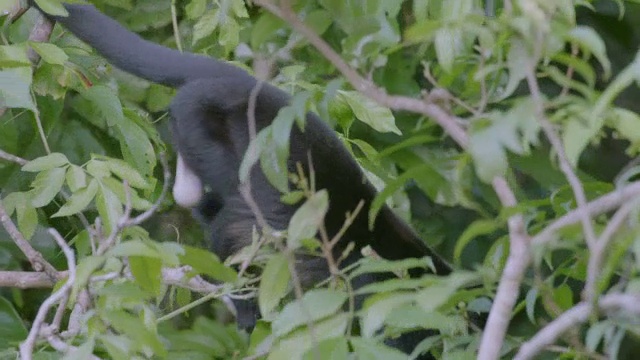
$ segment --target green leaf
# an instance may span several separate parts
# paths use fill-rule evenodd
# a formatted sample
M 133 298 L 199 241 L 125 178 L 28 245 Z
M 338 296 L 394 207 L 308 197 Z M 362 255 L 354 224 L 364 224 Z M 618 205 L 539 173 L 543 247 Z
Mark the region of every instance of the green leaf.
M 207 5 L 207 1 L 205 0 L 193 0 L 189 1 L 185 8 L 188 18 L 192 20 L 197 18 L 201 16 L 201 15 L 205 13 Z
M 97 336 L 97 338 L 105 348 L 111 359 L 116 360 L 127 360 L 131 358 L 129 354 L 133 351 L 132 348 L 133 348 L 132 339 L 125 336 L 120 335 L 106 334 L 101 334 Z
M 32 190 L 30 191 L 31 203 L 34 207 L 39 208 L 49 204 L 60 191 L 64 183 L 65 177 L 66 169 L 62 168 L 53 168 L 48 170 L 43 171 L 38 174 L 32 184 Z
M 0 348 L 7 349 L 12 346 L 14 346 L 20 342 L 24 341 L 27 336 L 28 332 L 20 316 L 12 304 L 4 297 L 0 297 Z
M 259 47 L 270 39 L 277 36 L 277 30 L 282 28 L 285 24 L 282 20 L 269 12 L 263 12 L 260 16 L 255 22 L 251 29 L 251 48 L 255 49 L 259 49 Z
M 130 256 L 128 259 L 131 272 L 135 279 L 137 284 L 143 289 L 149 292 L 155 296 L 159 296 L 161 294 L 162 286 L 162 263 L 159 259 L 142 256 Z
M 313 30 L 316 34 L 321 35 L 327 30 L 332 23 L 332 20 L 329 13 L 324 10 L 315 10 L 310 12 L 305 16 L 304 20 L 305 24 Z
M 32 78 L 31 69 L 28 67 L 19 67 L 0 71 L 0 107 L 15 108 L 23 108 L 36 111 L 36 107 L 31 96 L 30 88 L 32 83 Z
M 281 337 L 291 332 L 297 327 L 306 325 L 310 322 L 314 323 L 322 319 L 332 315 L 339 311 L 348 297 L 345 292 L 328 289 L 319 289 L 317 290 L 311 290 L 304 294 L 301 300 L 297 300 L 286 305 L 282 311 L 272 324 L 273 334 L 279 337 Z
M 537 144 L 540 130 L 540 124 L 534 116 L 533 102 L 526 98 L 518 100 L 512 109 L 505 113 L 494 112 L 486 114 L 486 118 L 475 122 L 470 134 L 469 150 L 473 157 L 477 174 L 484 181 L 489 183 L 497 176 L 501 176 L 505 174 L 508 167 L 506 150 L 519 154 L 528 154 L 532 145 Z
M 99 187 L 97 182 L 94 178 L 87 187 L 78 191 L 73 193 L 67 201 L 52 217 L 60 217 L 73 215 L 78 213 L 84 210 L 96 196 Z
M 67 165 L 69 162 L 67 158 L 64 154 L 58 153 L 51 153 L 51 154 L 34 159 L 30 161 L 22 167 L 22 171 L 33 172 L 40 172 L 42 171 L 60 167 Z
M 296 249 L 301 246 L 301 240 L 309 238 L 313 238 L 324 221 L 325 216 L 328 210 L 329 205 L 328 192 L 324 189 L 315 193 L 299 208 L 296 211 L 290 220 L 288 228 L 287 246 L 291 249 Z
M 155 329 L 146 327 L 144 323 L 152 323 L 151 319 L 143 321 L 142 314 L 138 316 L 132 314 L 123 309 L 124 310 L 115 310 L 107 311 L 105 315 L 105 320 L 117 331 L 128 336 L 137 346 L 142 348 L 146 347 L 156 355 L 162 358 L 166 356 L 166 350 Z
M 120 143 L 120 149 L 123 154 L 125 162 L 134 166 L 137 171 L 144 176 L 151 176 L 156 165 L 157 160 L 154 149 L 149 136 L 141 126 L 135 121 L 136 119 L 128 112 L 126 118 L 120 119 L 116 119 L 116 125 L 115 127 L 118 132 Z M 128 176 L 124 174 L 117 174 L 119 175 Z M 142 183 L 136 182 L 139 186 Z
M 384 273 L 400 271 L 401 272 L 416 268 L 426 268 L 431 262 L 427 256 L 422 258 L 410 258 L 399 260 L 389 260 L 381 258 L 379 259 L 363 259 L 360 264 L 354 271 L 350 273 L 350 277 L 356 277 L 364 274 L 375 273 Z
M 462 272 L 458 272 L 441 278 L 440 283 L 424 289 L 420 290 L 416 298 L 420 306 L 424 311 L 429 312 L 435 311 L 438 307 L 442 305 L 450 299 L 455 294 L 458 289 L 468 285 L 477 279 L 477 274 Z
M 124 121 L 124 115 L 121 103 L 114 90 L 103 85 L 95 85 L 85 90 L 80 93 L 85 99 L 89 100 L 100 116 L 106 120 L 106 122 L 109 126 L 113 126 L 118 123 Z
M 246 8 L 245 3 L 243 0 L 232 0 L 231 4 L 234 15 L 239 18 L 247 18 L 250 16 L 249 15 Z
M 30 41 L 29 44 L 41 57 L 44 61 L 51 64 L 60 65 L 64 65 L 68 59 L 67 55 L 64 51 L 54 44 Z
M 396 349 L 391 348 L 373 340 L 355 337 L 350 340 L 350 342 L 358 359 L 379 360 L 407 360 L 407 355 Z
M 640 116 L 636 112 L 621 108 L 615 108 L 610 111 L 611 117 L 611 124 L 620 136 L 630 141 L 633 145 L 633 149 L 637 152 L 640 148 Z
M 66 353 L 62 360 L 72 360 L 85 359 L 89 359 L 93 358 L 93 354 L 95 343 L 94 338 L 90 338 L 80 345 L 72 349 Z
M 30 194 L 23 192 L 16 192 L 8 195 L 2 201 L 10 217 L 15 210 L 17 218 L 17 227 L 25 238 L 29 240 L 33 236 L 38 225 L 38 215 L 36 209 L 31 204 Z
M 125 204 L 127 200 L 124 185 L 122 182 L 114 178 L 103 178 L 101 182 L 106 187 L 112 191 L 116 196 L 118 200 L 121 204 Z M 137 191 L 133 189 L 129 189 L 130 198 L 132 208 L 136 210 L 146 210 L 150 208 L 153 204 L 147 200 L 140 197 Z
M 344 338 L 349 318 L 347 314 L 339 314 L 323 321 L 314 323 L 313 334 L 306 328 L 299 329 L 285 338 L 275 344 L 267 359 L 271 360 L 284 359 L 296 359 L 300 358 L 306 353 L 311 351 L 310 356 L 313 356 L 313 347 L 320 342 L 327 339 Z
M 157 249 L 152 246 L 141 240 L 137 239 L 119 243 L 108 251 L 108 257 L 124 257 L 137 256 L 142 257 L 161 258 L 161 256 Z
M 96 204 L 99 215 L 102 219 L 102 223 L 105 228 L 107 234 L 109 234 L 116 229 L 117 222 L 123 217 L 123 209 L 122 204 L 111 190 L 103 186 L 101 186 L 96 199 Z
M 106 163 L 110 171 L 121 179 L 126 180 L 131 187 L 142 189 L 149 189 L 150 185 L 148 181 L 135 169 L 125 162 L 119 159 L 107 158 Z
M 232 282 L 236 280 L 237 276 L 235 271 L 221 263 L 218 257 L 209 251 L 185 245 L 182 246 L 186 252 L 180 256 L 181 263 L 191 266 L 194 270 L 200 274 L 204 274 L 218 280 L 226 282 Z
M 25 70 L 32 65 L 27 55 L 27 51 L 24 45 L 13 44 L 15 45 L 0 45 L 0 68 L 8 69 L 9 68 L 23 68 L 17 70 Z M 10 8 L 6 9 L 10 11 Z
M 347 338 L 345 337 L 339 337 L 325 340 L 320 342 L 317 347 L 308 351 L 303 358 L 305 360 L 313 360 L 317 359 L 317 354 L 322 354 L 322 360 L 348 360 L 353 358 L 350 355 Z
M 497 230 L 501 225 L 501 224 L 492 219 L 480 219 L 470 224 L 464 231 L 456 243 L 454 254 L 454 260 L 460 264 L 462 252 L 467 245 L 478 236 L 485 235 L 493 232 Z
M 105 161 L 93 159 L 87 163 L 87 172 L 96 179 L 100 179 L 108 177 L 112 174 L 111 173 L 109 168 Z
M 102 256 L 88 256 L 79 260 L 76 271 L 76 280 L 73 285 L 72 298 L 76 298 L 79 291 L 84 288 L 92 275 L 99 269 L 103 267 L 108 257 Z
M 87 177 L 85 171 L 80 167 L 72 164 L 67 168 L 66 179 L 66 183 L 69 188 L 73 193 L 87 186 Z
M 218 15 L 218 10 L 208 10 L 205 14 L 200 16 L 197 22 L 194 26 L 192 44 L 196 44 L 200 40 L 213 34 L 218 26 L 220 17 Z
M 447 72 L 451 72 L 453 68 L 453 64 L 455 59 L 458 55 L 462 46 L 462 33 L 460 29 L 451 27 L 445 27 L 437 30 L 436 32 L 434 44 L 435 44 L 436 54 L 439 65 Z
M 403 135 L 397 127 L 395 123 L 395 119 L 391 111 L 387 108 L 380 105 L 379 104 L 358 92 L 354 91 L 345 91 L 341 90 L 337 92 L 347 103 L 353 112 L 357 119 L 370 126 L 377 131 L 382 133 L 391 132 L 399 135 Z
M 260 167 L 268 181 L 278 190 L 284 193 L 288 192 L 288 170 L 286 161 L 288 154 L 288 148 L 284 149 L 279 147 L 273 136 L 273 127 L 269 127 L 262 130 L 259 134 L 264 134 L 263 136 L 264 142 L 260 143 L 262 146 L 259 153 Z
M 393 293 L 388 293 L 373 295 L 366 299 L 363 307 L 360 312 L 361 322 L 361 332 L 363 337 L 373 337 L 384 324 L 387 317 L 394 309 L 414 301 L 416 295 L 411 292 L 397 292 Z
M 231 51 L 237 47 L 239 43 L 240 26 L 234 19 L 230 18 L 226 18 L 225 22 L 220 28 L 220 33 L 218 39 L 219 44 L 223 46 L 227 51 L 227 52 Z
M 263 317 L 268 318 L 281 300 L 288 292 L 290 276 L 288 258 L 283 254 L 275 254 L 267 263 L 262 274 L 262 278 L 258 293 L 258 302 L 261 313 Z
M 512 95 L 520 83 L 526 76 L 526 68 L 531 60 L 531 56 L 524 41 L 515 39 L 511 41 L 509 51 L 507 55 L 507 65 L 509 73 L 509 77 L 508 82 L 504 89 L 500 94 L 497 100 L 502 100 Z
M 574 304 L 573 300 L 574 296 L 573 292 L 570 286 L 566 283 L 560 285 L 553 289 L 553 297 L 554 303 L 558 305 L 561 311 L 565 311 L 571 309 Z
M 611 74 L 611 64 L 607 55 L 605 43 L 597 32 L 593 28 L 586 26 L 577 26 L 568 33 L 568 39 L 581 45 L 582 48 L 588 52 L 592 52 L 602 67 L 604 71 L 603 75 L 605 79 L 609 78 Z
M 40 9 L 49 14 L 59 16 L 64 16 L 64 17 L 68 16 L 68 13 L 60 1 L 52 0 L 34 0 Z

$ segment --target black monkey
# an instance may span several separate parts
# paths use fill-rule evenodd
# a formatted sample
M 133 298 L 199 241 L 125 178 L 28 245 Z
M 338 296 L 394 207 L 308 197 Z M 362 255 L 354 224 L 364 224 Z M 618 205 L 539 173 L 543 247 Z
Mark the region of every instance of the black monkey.
M 239 165 L 250 141 L 247 120 L 248 98 L 258 81 L 242 69 L 208 57 L 177 51 L 146 41 L 89 5 L 66 5 L 69 17 L 48 16 L 61 23 L 76 36 L 92 46 L 116 67 L 147 80 L 179 89 L 170 107 L 173 137 L 177 148 L 178 158 L 174 196 L 179 204 L 191 207 L 199 205 L 210 225 L 212 249 L 222 260 L 250 243 L 252 229 L 256 223 L 254 215 L 239 193 Z M 380 256 L 389 259 L 398 259 L 431 256 L 439 276 L 450 273 L 451 267 L 422 242 L 410 227 L 385 206 L 379 212 L 372 231 L 368 227 L 367 214 L 376 191 L 367 181 L 359 166 L 332 130 L 315 114 L 307 113 L 304 132 L 295 127 L 291 131 L 288 169 L 293 172 L 298 162 L 308 171 L 310 153 L 314 168 L 316 188 L 328 190 L 331 205 L 324 221 L 330 237 L 336 234 L 343 225 L 346 213 L 354 210 L 362 199 L 365 203 L 364 208 L 345 234 L 334 253 L 338 257 L 350 241 L 357 246 L 343 265 L 352 263 L 362 256 L 360 250 L 369 244 Z M 254 166 L 251 173 L 251 194 L 272 228 L 285 229 L 297 207 L 280 202 L 280 192 L 271 185 L 258 167 Z M 280 109 L 288 104 L 290 96 L 272 85 L 263 84 L 256 100 L 255 115 L 258 130 L 270 125 Z M 329 275 L 325 259 L 315 257 L 302 259 L 298 267 L 303 284 L 310 285 L 325 279 Z M 254 306 L 243 304 L 240 309 L 240 326 L 252 328 L 258 314 Z M 385 278 L 371 275 L 357 280 L 355 286 Z M 397 346 L 406 349 L 416 345 L 418 340 Z M 204 195 L 204 186 L 211 190 Z

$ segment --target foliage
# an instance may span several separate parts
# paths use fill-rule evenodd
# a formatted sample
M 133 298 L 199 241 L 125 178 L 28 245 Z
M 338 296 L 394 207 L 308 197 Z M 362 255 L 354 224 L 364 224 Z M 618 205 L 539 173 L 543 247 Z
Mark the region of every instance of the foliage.
M 268 358 L 403 359 L 407 356 L 385 344 L 411 329 L 431 330 L 411 356 L 426 350 L 437 358 L 531 357 L 541 351 L 545 358 L 567 357 L 624 358 L 633 356 L 639 348 L 638 278 L 640 241 L 638 165 L 632 158 L 640 147 L 639 90 L 640 6 L 637 1 L 511 0 L 418 0 L 208 1 L 106 0 L 92 2 L 130 29 L 155 43 L 229 60 L 249 70 L 259 60 L 274 64 L 271 82 L 294 95 L 292 101 L 256 139 L 257 157 L 245 157 L 239 176 L 245 180 L 252 165 L 260 166 L 288 202 L 304 201 L 287 229 L 255 229 L 253 244 L 224 263 L 208 251 L 204 233 L 185 211 L 163 196 L 163 155 L 173 160 L 166 109 L 174 91 L 131 77 L 110 66 L 86 45 L 57 26 L 47 42 L 35 42 L 30 35 L 38 15 L 33 9 L 16 19 L 4 14 L 0 49 L 0 197 L 3 211 L 0 244 L 0 354 L 12 358 L 37 321 L 36 314 L 53 290 L 69 294 L 59 311 L 65 332 L 43 328 L 33 350 L 37 358 L 152 358 L 191 359 Z M 286 189 L 292 175 L 284 171 L 290 128 L 301 125 L 306 111 L 314 111 L 333 126 L 380 192 L 368 215 L 372 220 L 385 202 L 411 223 L 427 243 L 457 266 L 451 276 L 406 277 L 411 268 L 430 266 L 429 258 L 393 262 L 370 256 L 314 289 L 300 289 L 293 265 L 293 250 L 321 250 L 328 240 L 316 236 L 332 198 L 297 173 L 298 189 Z M 223 299 L 256 295 L 263 318 L 250 335 L 237 331 Z M 364 78 L 353 80 L 286 16 L 290 3 L 299 18 Z M 32 278 L 37 263 L 17 242 L 11 223 L 44 260 L 62 272 Z M 348 284 L 357 275 L 389 271 L 399 276 L 354 290 Z M 71 259 L 47 228 L 54 228 L 74 250 L 75 262 Z M 63 11 L 58 0 L 37 0 L 51 14 Z M 369 295 L 359 311 L 353 304 L 357 295 Z M 367 87 L 369 79 L 386 92 Z M 53 309 L 45 321 L 56 322 Z

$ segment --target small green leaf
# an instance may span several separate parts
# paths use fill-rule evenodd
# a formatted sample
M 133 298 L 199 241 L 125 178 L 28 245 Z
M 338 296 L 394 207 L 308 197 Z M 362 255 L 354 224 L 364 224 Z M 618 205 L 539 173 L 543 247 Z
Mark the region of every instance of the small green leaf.
M 341 91 L 343 90 L 337 92 L 346 101 L 356 117 L 361 121 L 370 126 L 377 131 L 382 133 L 391 132 L 399 135 L 403 135 L 397 127 L 395 123 L 395 119 L 391 111 L 387 108 L 380 105 L 379 104 L 358 92 L 354 91 Z
M 264 269 L 258 293 L 258 302 L 261 313 L 263 317 L 269 317 L 280 301 L 288 292 L 290 276 L 288 258 L 283 254 L 277 254 L 270 259 Z
M 122 105 L 118 97 L 116 92 L 112 89 L 104 85 L 96 85 L 84 90 L 80 93 L 85 99 L 89 100 L 100 116 L 105 119 L 108 125 L 112 126 L 124 120 L 124 115 Z
M 435 41 L 434 41 L 438 63 L 447 73 L 452 71 L 454 62 L 462 47 L 462 33 L 460 29 L 451 27 L 446 27 L 436 30 Z
M 279 18 L 269 12 L 263 12 L 260 16 L 255 22 L 251 29 L 251 47 L 254 49 L 259 49 L 260 46 L 268 40 L 277 36 L 277 30 L 283 27 L 285 23 Z
M 68 13 L 60 1 L 52 0 L 34 0 L 40 9 L 49 14 L 59 16 L 64 16 L 64 17 L 68 16 Z
M 577 26 L 569 32 L 569 39 L 581 45 L 581 47 L 594 55 L 604 70 L 604 78 L 606 79 L 610 77 L 611 73 L 611 64 L 607 55 L 605 43 L 598 33 L 593 28 L 586 26 Z
M 204 14 L 200 16 L 198 21 L 194 26 L 193 31 L 193 35 L 192 44 L 196 44 L 200 40 L 208 36 L 212 35 L 218 26 L 219 22 L 218 10 L 209 10 Z
M 0 107 L 17 108 L 22 108 L 36 111 L 37 109 L 33 101 L 30 90 L 32 79 L 31 69 L 28 67 L 18 67 L 0 71 Z
M 299 208 L 296 211 L 290 220 L 288 228 L 287 246 L 291 249 L 296 249 L 300 246 L 303 239 L 314 237 L 317 232 L 319 227 L 323 224 L 325 216 L 328 210 L 329 205 L 328 192 L 323 189 L 314 194 Z
M 108 177 L 111 175 L 109 168 L 105 161 L 93 159 L 87 163 L 87 172 L 96 179 L 100 179 Z
M 180 256 L 181 263 L 191 266 L 194 270 L 200 274 L 204 274 L 213 278 L 226 282 L 232 282 L 236 280 L 237 276 L 235 271 L 221 263 L 218 257 L 209 251 L 185 245 L 182 246 L 186 252 Z
M 488 234 L 497 230 L 501 224 L 492 219 L 481 219 L 475 221 L 466 228 L 456 243 L 454 254 L 454 260 L 459 263 L 461 259 L 462 252 L 466 246 L 474 239 L 479 236 L 483 235 Z
M 51 64 L 60 65 L 64 65 L 68 59 L 68 57 L 66 53 L 56 45 L 48 43 L 30 41 L 29 44 L 41 57 L 44 61 Z
M 143 289 L 149 292 L 155 296 L 159 296 L 162 289 L 162 261 L 156 258 L 141 256 L 129 256 L 129 264 L 131 272 L 135 279 L 137 284 Z
M 311 359 L 313 359 L 313 348 L 320 342 L 327 339 L 344 338 L 349 318 L 347 314 L 342 313 L 322 321 L 313 324 L 313 333 L 307 328 L 301 328 L 275 344 L 272 349 L 267 360 L 290 359 L 299 359 L 306 353 L 310 353 Z
M 135 256 L 144 257 L 161 258 L 161 256 L 157 250 L 153 247 L 141 240 L 132 240 L 124 242 L 118 244 L 108 251 L 108 257 L 126 257 Z
M 78 213 L 84 210 L 96 196 L 99 187 L 97 182 L 94 178 L 87 187 L 78 191 L 73 193 L 67 201 L 52 217 L 60 217 L 73 215 Z
M 22 171 L 33 172 L 40 172 L 42 171 L 60 167 L 67 165 L 69 162 L 67 158 L 64 154 L 58 153 L 51 153 L 51 154 L 34 159 L 29 162 L 22 167 Z
M 101 216 L 103 227 L 104 225 L 107 234 L 109 234 L 116 229 L 117 222 L 123 217 L 123 209 L 122 204 L 111 190 L 103 186 L 101 186 L 96 199 L 96 204 L 100 218 Z
M 15 345 L 24 340 L 27 336 L 28 332 L 21 318 L 14 307 L 11 302 L 4 297 L 0 297 L 0 348 L 7 349 Z
M 379 360 L 407 360 L 407 355 L 396 349 L 384 345 L 371 339 L 366 339 L 355 337 L 350 340 L 350 342 L 358 359 Z
M 279 337 L 286 335 L 297 327 L 306 325 L 310 322 L 314 323 L 339 311 L 348 297 L 346 293 L 339 291 L 328 289 L 319 289 L 306 292 L 302 299 L 287 304 L 277 318 L 272 323 L 273 334 Z
M 142 175 L 135 169 L 123 160 L 111 158 L 107 158 L 106 163 L 110 171 L 121 179 L 128 182 L 129 186 L 140 189 L 149 189 L 150 185 Z
M 362 336 L 367 337 L 373 337 L 383 325 L 388 315 L 395 309 L 403 305 L 411 303 L 415 299 L 416 294 L 412 292 L 397 292 L 393 293 L 388 293 L 373 295 L 366 299 L 365 303 L 361 311 L 361 328 Z
M 30 191 L 31 203 L 34 207 L 39 208 L 49 204 L 60 191 L 64 183 L 65 177 L 66 169 L 57 167 L 40 172 L 32 184 L 33 189 Z
M 73 193 L 87 186 L 87 177 L 85 171 L 80 167 L 72 164 L 68 167 L 66 175 L 66 183 L 69 188 Z

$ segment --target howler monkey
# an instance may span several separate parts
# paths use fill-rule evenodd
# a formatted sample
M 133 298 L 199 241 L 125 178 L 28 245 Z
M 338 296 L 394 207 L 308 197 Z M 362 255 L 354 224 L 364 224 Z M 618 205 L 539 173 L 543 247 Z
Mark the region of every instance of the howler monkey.
M 248 100 L 257 80 L 245 71 L 227 63 L 204 56 L 181 52 L 152 43 L 127 30 L 92 6 L 65 4 L 69 17 L 49 16 L 94 48 L 111 63 L 122 70 L 150 81 L 179 89 L 170 107 L 173 139 L 177 148 L 178 158 L 174 197 L 180 205 L 192 207 L 198 205 L 210 225 L 212 249 L 222 260 L 250 243 L 256 218 L 239 192 L 239 166 L 250 141 L 247 118 Z M 304 132 L 294 126 L 290 136 L 289 171 L 294 171 L 298 163 L 308 172 L 310 158 L 314 167 L 316 188 L 328 190 L 330 205 L 324 224 L 330 237 L 336 234 L 344 224 L 346 212 L 352 212 L 363 199 L 365 205 L 336 248 L 335 253 L 338 258 L 347 244 L 353 242 L 356 246 L 344 264 L 352 263 L 362 256 L 360 250 L 369 244 L 383 258 L 398 259 L 431 256 L 438 274 L 450 273 L 449 265 L 429 249 L 413 231 L 385 205 L 375 220 L 373 230 L 369 230 L 367 214 L 376 191 L 367 181 L 359 166 L 332 130 L 315 113 L 307 113 Z M 286 229 L 297 206 L 282 204 L 280 192 L 270 184 L 258 166 L 254 166 L 250 178 L 252 195 L 270 226 L 275 229 Z M 256 126 L 258 130 L 270 125 L 280 109 L 288 104 L 291 96 L 266 82 L 257 95 L 255 109 Z M 312 284 L 325 279 L 329 275 L 325 259 L 317 257 L 299 261 L 298 270 L 304 284 Z M 247 306 L 240 309 L 240 326 L 251 327 L 255 321 L 255 307 Z M 363 283 L 380 280 L 372 276 L 356 281 Z

